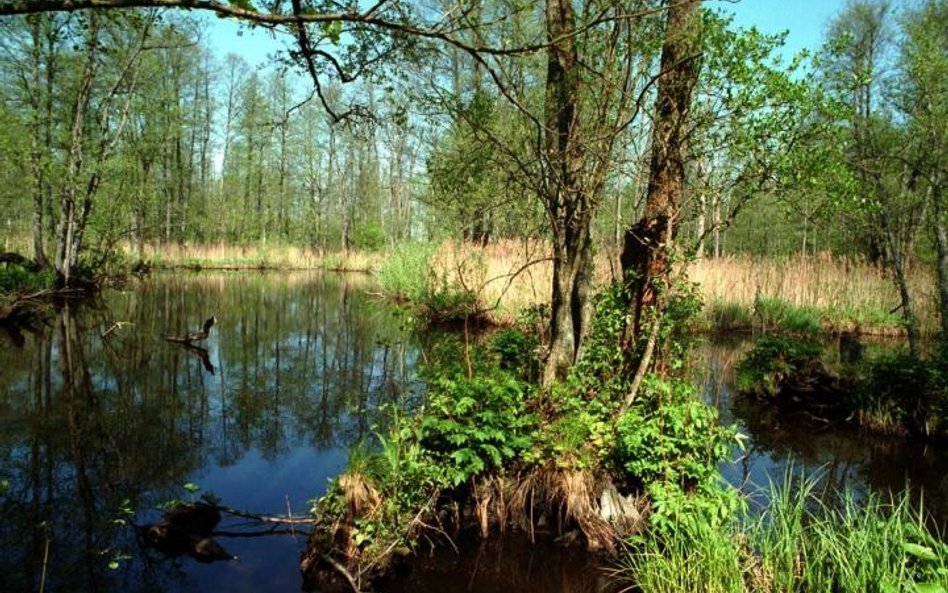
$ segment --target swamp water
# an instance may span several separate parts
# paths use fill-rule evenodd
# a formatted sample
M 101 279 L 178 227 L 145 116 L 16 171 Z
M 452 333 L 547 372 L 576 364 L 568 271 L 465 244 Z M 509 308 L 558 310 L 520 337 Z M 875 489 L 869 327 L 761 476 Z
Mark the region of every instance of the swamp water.
M 328 480 L 344 469 L 349 446 L 372 433 L 388 405 L 411 406 L 424 390 L 415 372 L 422 350 L 399 313 L 370 297 L 363 278 L 312 274 L 159 274 L 126 291 L 107 291 L 97 304 L 67 304 L 47 325 L 30 332 L 0 331 L 0 533 L 0 592 L 298 591 L 302 584 L 297 562 L 306 542 L 305 534 L 227 517 L 216 529 L 227 533 L 216 538 L 237 560 L 203 565 L 186 556 L 170 559 L 147 547 L 138 527 L 159 520 L 161 503 L 213 493 L 223 505 L 262 514 L 306 514 L 309 500 L 324 493 Z M 738 422 L 750 438 L 741 462 L 722 468 L 729 480 L 746 488 L 780 479 L 790 457 L 799 471 L 823 469 L 828 483 L 847 483 L 864 490 L 924 486 L 927 505 L 944 521 L 948 491 L 945 453 L 896 441 L 867 442 L 854 432 L 803 429 L 754 407 L 734 405 L 728 377 L 740 346 L 703 347 L 702 375 L 709 397 L 719 402 L 726 420 Z M 429 555 L 425 547 L 403 575 L 379 589 L 391 592 L 594 592 L 603 584 L 591 558 L 577 550 L 512 538 L 502 542 L 458 541 L 462 553 L 442 550 Z M 200 350 L 164 342 L 162 336 L 192 330 L 212 314 L 219 320 Z

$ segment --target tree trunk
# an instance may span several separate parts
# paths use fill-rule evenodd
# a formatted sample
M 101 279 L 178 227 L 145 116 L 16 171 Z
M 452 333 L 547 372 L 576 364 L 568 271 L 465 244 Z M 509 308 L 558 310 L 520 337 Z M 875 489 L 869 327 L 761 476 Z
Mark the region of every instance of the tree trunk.
M 60 208 L 60 212 L 56 235 L 57 244 L 54 264 L 57 276 L 57 285 L 68 286 L 72 283 L 72 272 L 78 260 L 78 247 L 81 247 L 81 234 L 77 233 L 79 222 L 83 218 L 79 211 L 77 191 L 80 175 L 83 169 L 83 136 L 85 119 L 96 71 L 99 24 L 99 18 L 93 13 L 88 30 L 86 59 L 73 111 L 69 151 L 67 156 L 66 177 Z M 88 205 L 82 205 L 84 210 Z
M 565 377 L 570 367 L 577 359 L 586 329 L 589 315 L 588 295 L 591 278 L 592 249 L 589 225 L 593 208 L 587 188 L 583 186 L 582 171 L 584 160 L 583 131 L 578 113 L 581 77 L 575 37 L 575 16 L 571 0 L 548 0 L 546 8 L 547 32 L 549 41 L 545 115 L 546 168 L 547 172 L 545 199 L 553 237 L 553 271 L 549 354 L 545 365 L 543 381 L 546 385 Z
M 948 340 L 948 223 L 945 218 L 948 214 L 943 208 L 941 192 L 936 180 L 936 185 L 930 189 L 933 198 L 932 200 L 936 242 L 938 287 L 942 337 Z
M 623 342 L 627 352 L 628 370 L 633 371 L 643 362 L 635 346 L 637 338 L 641 336 L 649 309 L 660 310 L 658 281 L 667 275 L 670 263 L 669 258 L 675 225 L 681 208 L 685 177 L 687 126 L 692 98 L 700 67 L 698 56 L 701 1 L 697 0 L 669 1 L 665 37 L 661 59 L 661 74 L 658 81 L 656 115 L 652 135 L 649 180 L 643 219 L 626 231 L 621 261 L 630 296 L 631 322 L 626 328 Z

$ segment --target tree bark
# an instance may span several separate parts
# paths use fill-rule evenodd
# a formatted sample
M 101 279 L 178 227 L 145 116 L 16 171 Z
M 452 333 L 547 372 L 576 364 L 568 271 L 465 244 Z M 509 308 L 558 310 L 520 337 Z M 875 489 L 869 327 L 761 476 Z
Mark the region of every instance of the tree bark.
M 575 15 L 571 0 L 548 0 L 546 8 L 547 32 L 549 41 L 545 113 L 545 139 L 547 172 L 545 201 L 553 237 L 553 271 L 549 354 L 545 365 L 543 381 L 546 385 L 564 378 L 578 356 L 589 317 L 588 296 L 592 264 L 592 249 L 589 225 L 593 208 L 587 188 L 582 184 L 584 157 L 582 122 L 578 116 L 581 76 L 575 37 Z
M 699 72 L 700 64 L 698 54 L 701 0 L 669 1 L 665 37 L 661 59 L 661 74 L 658 81 L 656 114 L 651 143 L 651 158 L 645 210 L 642 220 L 626 231 L 621 261 L 630 297 L 631 321 L 626 328 L 623 342 L 629 356 L 629 370 L 633 371 L 639 361 L 634 346 L 644 327 L 646 310 L 659 307 L 658 281 L 668 273 L 670 248 L 674 235 L 675 223 L 681 208 L 685 179 L 687 128 L 691 103 Z
M 77 247 L 81 247 L 81 241 L 77 244 L 76 239 L 82 237 L 77 234 L 79 222 L 83 217 L 78 210 L 87 208 L 86 204 L 78 204 L 77 186 L 83 166 L 83 136 L 86 113 L 96 72 L 99 25 L 98 17 L 94 12 L 91 17 L 87 37 L 87 46 L 86 59 L 73 112 L 69 151 L 67 156 L 66 181 L 60 206 L 60 212 L 56 235 L 57 244 L 54 264 L 57 276 L 57 283 L 62 286 L 69 286 L 72 281 L 72 272 L 78 260 Z
M 943 207 L 941 190 L 937 181 L 930 189 L 932 195 L 933 213 L 935 232 L 937 260 L 937 273 L 942 337 L 948 340 L 948 223 L 945 218 L 948 214 Z

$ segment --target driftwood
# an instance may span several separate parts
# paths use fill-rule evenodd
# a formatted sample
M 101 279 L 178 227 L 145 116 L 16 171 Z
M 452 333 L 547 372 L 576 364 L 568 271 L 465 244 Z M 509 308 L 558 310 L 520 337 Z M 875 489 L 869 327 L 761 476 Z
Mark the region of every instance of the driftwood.
M 165 340 L 171 342 L 189 345 L 193 342 L 205 340 L 210 335 L 210 330 L 217 321 L 216 317 L 213 316 L 204 322 L 202 329 L 197 331 L 188 333 L 183 335 L 171 335 L 165 336 Z

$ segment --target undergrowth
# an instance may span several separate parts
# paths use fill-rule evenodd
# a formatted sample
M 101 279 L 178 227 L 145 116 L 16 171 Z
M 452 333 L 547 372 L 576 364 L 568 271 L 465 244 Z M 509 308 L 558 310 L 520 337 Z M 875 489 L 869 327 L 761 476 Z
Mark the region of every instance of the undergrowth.
M 616 286 L 597 297 L 595 318 L 585 353 L 567 380 L 546 391 L 535 384 L 540 370 L 537 339 L 520 328 L 505 329 L 477 341 L 465 342 L 456 336 L 440 336 L 427 343 L 423 375 L 429 387 L 425 404 L 409 415 L 393 411 L 391 425 L 355 451 L 348 469 L 315 507 L 324 522 L 342 529 L 349 558 L 377 563 L 378 556 L 409 550 L 420 533 L 469 513 L 485 534 L 491 525 L 532 527 L 533 515 L 559 515 L 562 529 L 576 529 L 590 547 L 612 548 L 619 532 L 600 505 L 603 489 L 610 485 L 639 518 L 625 522 L 634 532 L 649 528 L 659 533 L 698 516 L 715 523 L 735 513 L 738 498 L 722 485 L 714 466 L 728 455 L 736 433 L 719 425 L 716 411 L 699 400 L 695 388 L 681 380 L 649 377 L 634 404 L 623 413 L 620 407 L 630 379 L 616 369 L 624 356 L 619 335 L 626 321 L 626 299 Z M 698 309 L 696 301 L 682 299 L 669 307 L 662 338 L 670 341 L 680 323 Z M 429 290 L 431 285 L 400 284 L 392 279 L 388 285 L 418 296 Z M 424 253 L 412 252 L 400 261 L 404 269 L 424 265 Z M 681 347 L 665 348 L 672 358 L 683 355 Z

